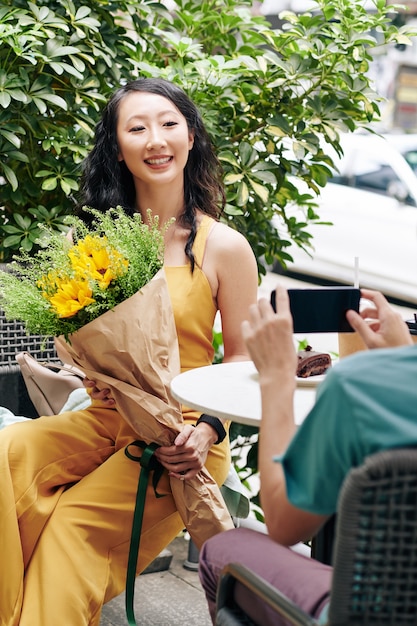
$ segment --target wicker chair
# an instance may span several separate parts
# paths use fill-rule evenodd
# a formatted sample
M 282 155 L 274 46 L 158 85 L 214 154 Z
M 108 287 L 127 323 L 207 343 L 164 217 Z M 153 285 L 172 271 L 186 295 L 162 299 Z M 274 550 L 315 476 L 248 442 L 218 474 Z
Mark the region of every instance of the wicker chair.
M 6 320 L 4 313 L 0 308 L 0 406 L 6 407 L 16 415 L 23 415 L 29 417 L 37 417 L 38 415 L 27 393 L 26 386 L 21 375 L 19 366 L 16 361 L 15 356 L 18 352 L 27 351 L 33 356 L 40 360 L 60 362 L 55 350 L 53 338 L 47 338 L 37 335 L 27 335 L 23 325 L 19 322 Z
M 329 609 L 329 626 L 415 626 L 417 622 L 417 449 L 395 449 L 370 455 L 361 466 L 352 470 L 346 479 L 341 492 L 336 525 L 336 536 L 334 550 L 334 570 Z M 255 625 L 234 601 L 234 584 L 244 585 L 250 592 L 259 596 L 290 624 L 305 626 L 319 624 L 271 585 L 242 565 L 234 563 L 226 567 L 220 582 L 218 592 L 217 626 Z

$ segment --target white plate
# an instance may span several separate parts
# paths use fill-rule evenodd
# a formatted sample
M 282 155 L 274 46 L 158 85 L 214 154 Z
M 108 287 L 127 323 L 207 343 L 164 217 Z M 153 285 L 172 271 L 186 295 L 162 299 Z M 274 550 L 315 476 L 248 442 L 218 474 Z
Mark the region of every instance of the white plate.
M 318 375 L 310 376 L 305 378 L 301 377 L 296 377 L 297 385 L 297 386 L 304 387 L 314 387 L 316 386 L 323 381 L 326 375 L 327 374 L 321 374 L 323 375 Z

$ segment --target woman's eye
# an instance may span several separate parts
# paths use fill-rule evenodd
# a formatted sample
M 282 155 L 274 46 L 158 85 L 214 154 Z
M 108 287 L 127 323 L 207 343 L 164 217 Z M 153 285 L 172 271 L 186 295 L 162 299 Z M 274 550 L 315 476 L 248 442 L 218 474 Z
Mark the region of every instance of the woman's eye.
M 129 132 L 136 132 L 144 130 L 144 126 L 135 126 L 131 128 L 130 128 Z
M 165 122 L 164 125 L 167 126 L 173 126 L 177 125 L 177 122 L 173 121 L 167 121 L 169 122 Z

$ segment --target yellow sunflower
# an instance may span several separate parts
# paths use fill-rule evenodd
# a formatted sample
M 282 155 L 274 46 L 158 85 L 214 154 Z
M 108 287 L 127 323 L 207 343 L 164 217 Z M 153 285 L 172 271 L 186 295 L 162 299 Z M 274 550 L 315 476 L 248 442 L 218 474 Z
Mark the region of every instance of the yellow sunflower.
M 68 253 L 74 271 L 81 276 L 87 277 L 97 281 L 98 285 L 101 289 L 106 289 L 109 285 L 111 281 L 116 279 L 127 271 L 128 266 L 128 262 L 121 253 L 109 244 L 106 236 L 98 237 L 94 237 L 88 234 L 84 239 L 80 240 Z
M 92 290 L 89 284 L 86 280 L 77 278 L 69 278 L 66 280 L 61 280 L 55 295 L 47 298 L 60 318 L 67 318 L 75 315 L 79 311 L 95 301 L 92 297 Z

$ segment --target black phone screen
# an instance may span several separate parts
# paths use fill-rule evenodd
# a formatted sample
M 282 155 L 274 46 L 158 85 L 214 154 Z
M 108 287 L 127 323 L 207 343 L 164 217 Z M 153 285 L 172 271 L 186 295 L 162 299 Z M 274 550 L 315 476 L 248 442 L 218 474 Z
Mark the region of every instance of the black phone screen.
M 349 308 L 359 312 L 360 290 L 352 287 L 325 287 L 321 288 L 288 289 L 291 313 L 293 317 L 294 333 L 337 332 L 354 332 L 346 318 L 346 312 Z M 275 289 L 271 294 L 271 304 L 276 312 Z

